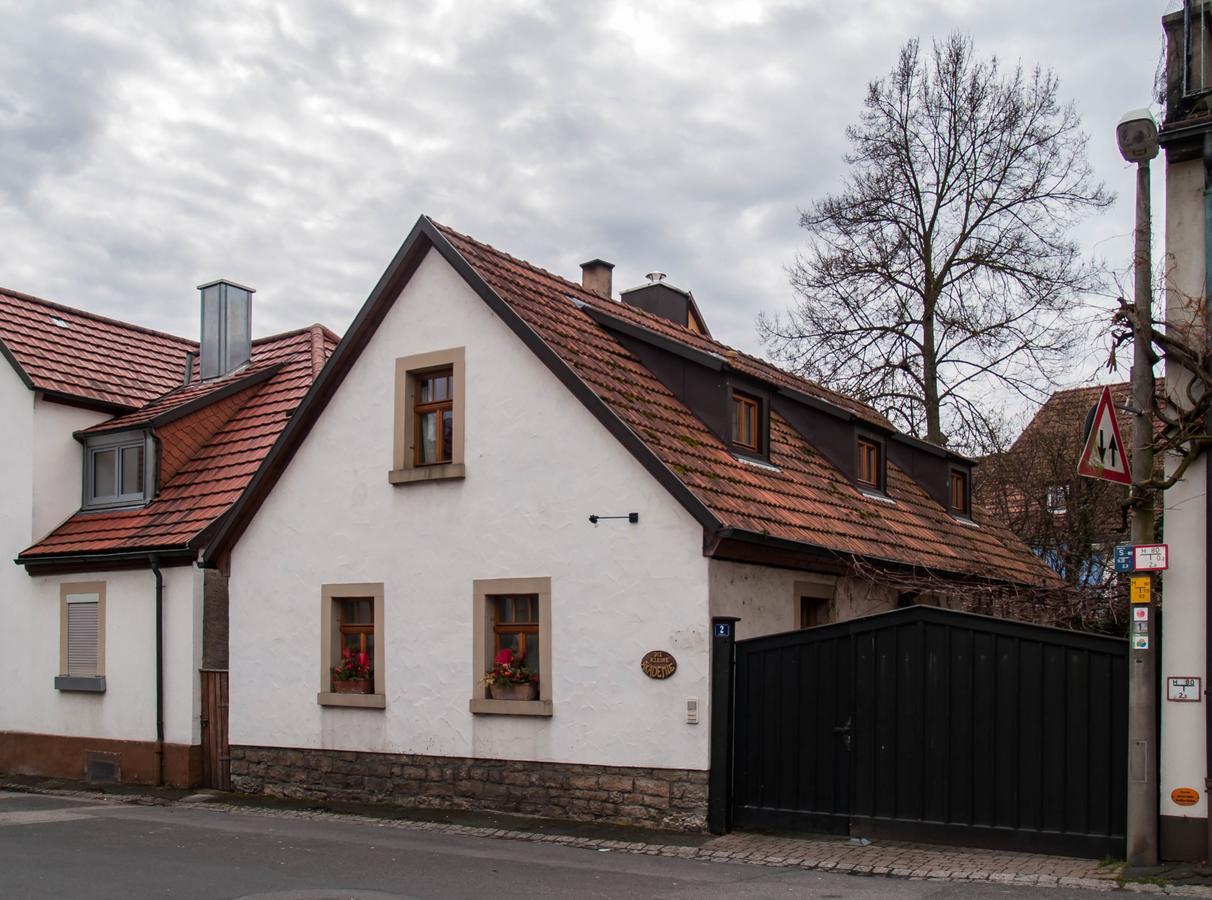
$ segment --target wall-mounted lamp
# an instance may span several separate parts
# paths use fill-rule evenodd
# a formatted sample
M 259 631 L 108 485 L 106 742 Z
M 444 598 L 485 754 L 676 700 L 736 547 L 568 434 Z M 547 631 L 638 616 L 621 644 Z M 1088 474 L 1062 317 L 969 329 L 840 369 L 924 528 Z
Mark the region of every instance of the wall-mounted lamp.
M 639 517 L 638 512 L 633 512 L 623 516 L 600 516 L 592 513 L 588 518 L 589 522 L 595 524 L 602 520 L 619 520 L 624 519 L 633 524 L 638 523 Z

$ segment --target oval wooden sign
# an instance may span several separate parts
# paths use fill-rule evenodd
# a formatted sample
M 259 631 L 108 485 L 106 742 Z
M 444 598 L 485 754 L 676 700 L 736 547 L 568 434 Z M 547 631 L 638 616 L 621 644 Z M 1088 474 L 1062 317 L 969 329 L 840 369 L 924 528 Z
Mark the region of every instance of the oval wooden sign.
M 1194 789 L 1187 787 L 1180 787 L 1173 790 L 1170 795 L 1173 802 L 1178 805 L 1183 806 L 1191 806 L 1197 804 L 1200 797 L 1198 792 Z
M 676 659 L 668 652 L 661 650 L 654 650 L 645 654 L 641 661 L 641 669 L 649 677 L 655 679 L 667 679 L 675 673 L 677 666 Z

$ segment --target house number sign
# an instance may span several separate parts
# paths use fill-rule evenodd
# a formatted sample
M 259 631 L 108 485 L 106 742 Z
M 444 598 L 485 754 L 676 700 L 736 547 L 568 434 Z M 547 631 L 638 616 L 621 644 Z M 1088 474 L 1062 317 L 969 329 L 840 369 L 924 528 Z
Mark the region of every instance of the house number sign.
M 667 679 L 675 673 L 677 666 L 676 660 L 670 653 L 660 650 L 654 650 L 645 654 L 641 661 L 641 670 L 649 677 L 655 679 Z

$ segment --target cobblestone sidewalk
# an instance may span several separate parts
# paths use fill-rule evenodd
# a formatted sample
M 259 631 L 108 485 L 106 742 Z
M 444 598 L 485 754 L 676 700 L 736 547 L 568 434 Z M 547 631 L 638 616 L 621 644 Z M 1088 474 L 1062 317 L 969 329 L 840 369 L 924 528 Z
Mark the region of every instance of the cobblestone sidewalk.
M 778 867 L 793 867 L 871 876 L 961 882 L 983 882 L 1078 888 L 1104 892 L 1117 891 L 1212 898 L 1212 886 L 1167 884 L 1162 880 L 1124 880 L 1120 864 L 1103 864 L 1096 860 L 885 841 L 864 844 L 844 839 L 808 836 L 778 836 L 749 832 L 736 832 L 689 843 L 658 843 L 622 840 L 528 829 L 523 818 L 514 827 L 502 828 L 346 813 L 314 808 L 294 809 L 229 802 L 226 795 L 206 792 L 175 801 L 142 794 L 119 796 L 94 791 L 32 788 L 28 785 L 6 784 L 0 779 L 0 787 L 84 799 L 168 805 L 190 803 L 236 815 L 275 818 L 333 819 L 426 832 L 548 843 L 595 850 Z

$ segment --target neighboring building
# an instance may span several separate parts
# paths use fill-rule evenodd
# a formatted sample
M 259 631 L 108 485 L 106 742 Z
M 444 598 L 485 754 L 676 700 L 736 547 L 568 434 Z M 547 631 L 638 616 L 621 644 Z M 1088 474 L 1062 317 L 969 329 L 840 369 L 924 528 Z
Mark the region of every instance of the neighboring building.
M 1212 455 L 1206 448 L 1175 486 L 1165 492 L 1165 540 L 1169 547 L 1169 569 L 1162 574 L 1164 607 L 1161 632 L 1161 732 L 1159 788 L 1160 852 L 1163 859 L 1206 860 L 1210 858 L 1207 787 L 1212 776 L 1208 688 L 1212 678 L 1208 654 L 1208 609 L 1212 596 L 1208 567 L 1208 489 Z M 1205 215 L 1212 183 L 1212 88 L 1207 61 L 1212 50 L 1212 6 L 1191 1 L 1180 11 L 1163 18 L 1167 39 L 1166 108 L 1160 136 L 1165 156 L 1165 259 L 1167 332 L 1187 335 L 1196 348 L 1206 341 L 1207 283 L 1212 227 Z M 1168 701 L 1165 681 L 1172 676 L 1201 678 L 1199 702 Z M 1180 408 L 1189 405 L 1188 378 L 1180 366 L 1167 364 L 1166 376 L 1170 401 Z M 1174 472 L 1178 459 L 1166 459 L 1167 472 Z
M 0 539 L 5 557 L 20 564 L 0 568 L 0 674 L 7 688 L 0 712 L 0 771 L 151 784 L 194 785 L 225 761 L 203 756 L 203 721 L 220 730 L 219 709 L 203 709 L 200 669 L 226 670 L 226 587 L 224 574 L 197 564 L 215 524 L 239 496 L 331 352 L 337 337 L 319 326 L 249 341 L 250 292 L 224 282 L 203 290 L 203 342 L 185 340 L 10 291 L 0 293 L 0 411 L 7 426 L 0 459 L 10 479 L 0 509 Z
M 707 802 L 711 617 L 739 616 L 738 635 L 755 636 L 892 609 L 907 599 L 904 583 L 921 575 L 962 585 L 1054 586 L 1056 576 L 996 519 L 971 505 L 972 461 L 896 432 L 876 411 L 713 341 L 689 293 L 659 279 L 612 300 L 609 263 L 587 262 L 578 285 L 422 218 L 402 246 L 265 463 L 204 552 L 208 563 L 230 558 L 232 786 L 244 791 L 469 806 L 688 829 L 703 829 Z M 524 653 L 539 679 L 534 699 L 495 699 L 482 680 L 501 647 Z M 347 693 L 332 674 L 345 649 L 367 653 L 374 671 L 366 693 Z M 641 671 L 649 651 L 665 651 L 657 670 Z

